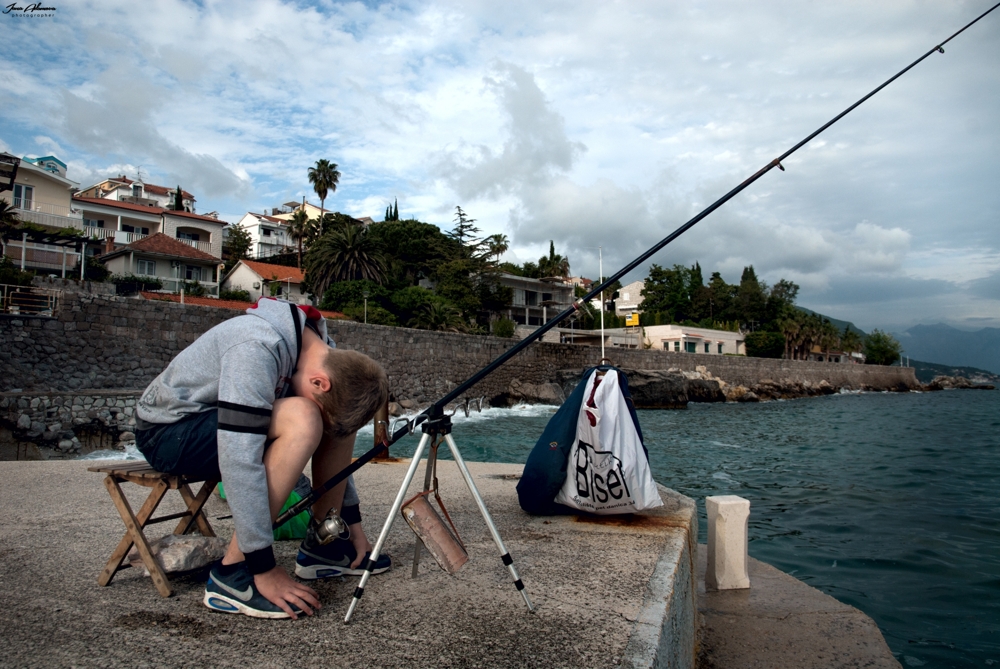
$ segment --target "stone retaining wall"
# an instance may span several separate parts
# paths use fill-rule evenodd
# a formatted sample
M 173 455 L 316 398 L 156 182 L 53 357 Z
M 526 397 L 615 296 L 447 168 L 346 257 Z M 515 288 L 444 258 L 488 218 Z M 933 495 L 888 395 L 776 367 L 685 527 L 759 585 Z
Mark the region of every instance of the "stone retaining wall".
M 0 315 L 0 391 L 64 392 L 77 389 L 144 388 L 177 353 L 214 325 L 243 312 L 234 310 L 67 291 L 55 318 Z M 380 362 L 389 374 L 395 397 L 425 403 L 436 399 L 515 344 L 513 340 L 372 325 L 342 320 L 328 322 L 331 334 L 341 347 L 363 351 Z M 765 379 L 818 383 L 824 380 L 836 387 L 877 389 L 918 386 L 912 369 L 641 350 L 608 349 L 608 356 L 616 366 L 634 369 L 694 371 L 700 364 L 727 383 L 749 386 Z M 495 397 L 509 393 L 512 381 L 539 385 L 555 381 L 560 370 L 586 368 L 599 362 L 599 348 L 537 342 L 474 388 L 469 395 Z
M 54 393 L 48 394 L 0 393 L 0 460 L 28 460 L 74 458 L 98 449 L 117 448 L 120 442 L 132 440 L 135 423 L 134 406 L 141 392 L 133 390 L 109 390 L 78 393 Z

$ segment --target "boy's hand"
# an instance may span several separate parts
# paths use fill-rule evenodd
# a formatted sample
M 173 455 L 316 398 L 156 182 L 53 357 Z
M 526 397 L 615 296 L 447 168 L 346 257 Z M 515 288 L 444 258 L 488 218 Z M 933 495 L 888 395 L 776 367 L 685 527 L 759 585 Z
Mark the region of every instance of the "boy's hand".
M 299 608 L 308 615 L 313 615 L 314 609 L 320 609 L 321 605 L 314 590 L 290 577 L 282 567 L 277 566 L 268 571 L 254 576 L 255 585 L 263 596 L 290 615 L 293 620 L 298 618 L 292 607 L 293 605 Z
M 350 534 L 350 540 L 356 550 L 357 556 L 350 566 L 353 569 L 357 568 L 364 559 L 365 555 L 373 550 L 372 545 L 367 538 L 363 530 L 361 522 L 349 526 Z

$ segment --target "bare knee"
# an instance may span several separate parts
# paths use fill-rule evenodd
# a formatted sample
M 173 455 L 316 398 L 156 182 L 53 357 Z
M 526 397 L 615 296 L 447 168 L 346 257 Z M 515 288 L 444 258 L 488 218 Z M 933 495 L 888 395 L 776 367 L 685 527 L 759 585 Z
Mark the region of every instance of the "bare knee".
M 323 436 L 324 427 L 320 410 L 316 403 L 306 397 L 289 397 L 276 400 L 273 406 L 271 422 L 268 435 L 269 440 L 291 438 L 297 441 L 305 441 L 313 444 L 313 447 L 318 446 Z

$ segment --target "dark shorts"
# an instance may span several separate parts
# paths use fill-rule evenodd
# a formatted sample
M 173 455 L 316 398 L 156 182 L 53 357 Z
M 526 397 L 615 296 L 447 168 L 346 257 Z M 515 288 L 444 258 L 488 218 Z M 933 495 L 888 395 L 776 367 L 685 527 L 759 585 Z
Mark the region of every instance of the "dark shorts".
M 217 433 L 218 425 L 217 408 L 191 415 L 175 423 L 136 431 L 136 443 L 138 449 L 156 470 L 167 473 L 212 478 L 219 477 Z

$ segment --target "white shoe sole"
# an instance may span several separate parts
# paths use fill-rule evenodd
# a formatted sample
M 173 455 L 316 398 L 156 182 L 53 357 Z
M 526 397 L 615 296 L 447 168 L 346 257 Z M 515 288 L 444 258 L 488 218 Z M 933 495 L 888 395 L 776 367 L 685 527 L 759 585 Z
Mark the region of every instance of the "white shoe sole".
M 206 590 L 203 600 L 204 605 L 214 611 L 225 613 L 240 614 L 246 615 L 251 617 L 267 619 L 286 619 L 292 617 L 284 611 L 271 612 L 254 609 L 249 607 L 244 603 L 236 599 L 217 593 L 209 592 Z
M 295 575 L 301 579 L 306 580 L 315 580 L 338 577 L 339 576 L 360 576 L 364 574 L 364 569 L 353 569 L 349 567 L 340 567 L 325 565 L 318 565 L 306 566 L 296 563 L 295 571 Z M 391 567 L 373 570 L 373 575 L 382 573 L 391 569 Z

